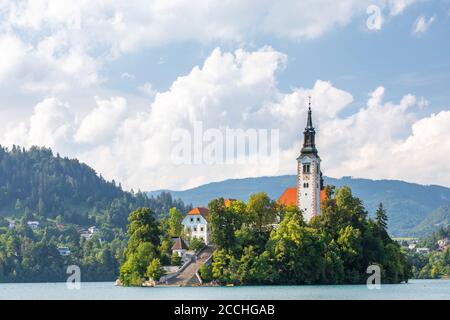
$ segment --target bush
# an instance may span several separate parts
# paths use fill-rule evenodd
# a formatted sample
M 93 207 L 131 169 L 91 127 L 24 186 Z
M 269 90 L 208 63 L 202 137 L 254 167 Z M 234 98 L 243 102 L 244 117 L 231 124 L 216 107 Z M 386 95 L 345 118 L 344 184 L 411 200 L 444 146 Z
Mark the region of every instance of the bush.
M 192 238 L 189 244 L 189 248 L 197 252 L 205 247 L 205 243 L 204 243 L 203 239 L 195 237 L 193 238 Z
M 151 280 L 158 281 L 164 274 L 164 270 L 163 270 L 159 259 L 155 258 L 157 259 L 153 259 L 147 268 L 146 272 L 146 276 Z
M 204 282 L 211 282 L 213 279 L 212 274 L 212 270 L 211 265 L 202 265 L 199 270 L 199 274 L 200 276 Z
M 171 257 L 171 265 L 176 266 L 181 266 L 182 262 L 182 258 L 175 252 L 174 252 Z

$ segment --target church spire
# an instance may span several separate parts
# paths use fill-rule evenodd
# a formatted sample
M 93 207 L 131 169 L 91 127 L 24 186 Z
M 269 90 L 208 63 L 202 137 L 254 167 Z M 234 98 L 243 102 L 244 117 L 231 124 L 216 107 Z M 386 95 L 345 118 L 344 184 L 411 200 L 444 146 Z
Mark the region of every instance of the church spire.
M 303 147 L 301 150 L 301 154 L 312 154 L 317 155 L 318 152 L 315 145 L 315 130 L 312 123 L 312 115 L 311 102 L 311 98 L 309 95 L 309 104 L 308 113 L 307 124 L 304 133 L 304 142 Z
M 311 96 L 309 96 L 309 103 L 308 114 L 307 125 L 306 129 L 314 129 L 312 123 L 312 118 L 311 101 Z

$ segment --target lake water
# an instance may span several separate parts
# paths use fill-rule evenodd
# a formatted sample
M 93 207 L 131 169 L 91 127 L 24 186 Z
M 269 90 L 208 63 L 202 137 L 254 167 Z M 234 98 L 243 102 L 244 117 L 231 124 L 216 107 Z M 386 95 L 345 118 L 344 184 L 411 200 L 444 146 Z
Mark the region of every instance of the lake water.
M 379 290 L 370 290 L 364 285 L 301 286 L 253 286 L 231 287 L 170 287 L 148 288 L 133 288 L 115 287 L 112 282 L 82 283 L 80 290 L 69 290 L 65 283 L 14 284 L 0 284 L 0 300 L 10 299 L 43 300 L 53 299 L 60 300 L 157 300 L 216 300 L 220 299 L 227 300 L 262 300 L 297 299 L 301 300 L 316 299 L 351 299 L 356 300 L 379 299 L 429 299 L 450 300 L 450 280 L 412 280 L 407 284 L 382 285 Z

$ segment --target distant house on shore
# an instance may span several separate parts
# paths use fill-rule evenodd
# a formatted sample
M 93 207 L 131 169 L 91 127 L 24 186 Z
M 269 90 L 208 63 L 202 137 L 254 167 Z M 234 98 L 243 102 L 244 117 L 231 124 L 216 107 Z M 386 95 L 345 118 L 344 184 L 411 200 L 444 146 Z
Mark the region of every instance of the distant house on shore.
M 37 229 L 39 226 L 39 222 L 37 221 L 27 221 L 27 225 L 32 229 Z
M 196 207 L 191 210 L 185 217 L 182 222 L 184 228 L 185 234 L 189 237 L 194 237 L 202 239 L 207 246 L 209 242 L 208 209 L 207 208 L 201 207 Z
M 9 229 L 11 230 L 15 229 L 16 221 L 14 220 L 8 220 L 9 225 L 8 226 Z
M 423 248 L 416 248 L 416 252 L 419 253 L 426 254 L 424 253 L 429 253 L 430 251 L 430 249 L 425 247 L 421 247 Z
M 91 226 L 86 230 L 81 230 L 80 233 L 80 237 L 86 239 L 84 240 L 88 240 L 91 239 L 94 235 L 98 233 L 99 229 L 95 226 Z
M 439 250 L 441 251 L 446 251 L 446 249 L 450 246 L 450 242 L 448 238 L 444 238 L 439 240 L 438 241 Z
M 172 247 L 172 252 L 177 253 L 180 257 L 184 258 L 188 249 L 188 247 L 182 238 L 176 238 L 174 245 Z
M 207 246 L 210 242 L 210 229 L 208 220 L 209 210 L 204 207 L 195 207 L 186 215 L 182 222 L 184 228 L 185 238 L 186 240 L 194 237 L 202 239 Z M 225 206 L 230 206 L 233 202 L 238 201 L 235 199 L 228 198 L 224 200 Z
M 69 256 L 71 253 L 70 249 L 67 247 L 58 247 L 58 251 L 61 256 Z
M 92 235 L 89 231 L 83 230 L 80 233 L 80 237 L 86 239 L 84 240 L 88 240 L 90 239 Z
M 98 232 L 98 228 L 96 226 L 92 226 L 88 228 L 88 232 L 92 235 Z

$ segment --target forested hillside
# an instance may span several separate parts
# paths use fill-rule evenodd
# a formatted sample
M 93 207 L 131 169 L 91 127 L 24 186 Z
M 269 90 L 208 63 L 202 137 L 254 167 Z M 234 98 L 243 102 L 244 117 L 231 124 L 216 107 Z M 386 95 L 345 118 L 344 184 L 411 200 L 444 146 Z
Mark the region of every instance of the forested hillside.
M 9 217 L 19 217 L 23 215 L 29 215 L 36 219 L 50 219 L 83 225 L 105 223 L 122 228 L 126 226 L 128 214 L 139 207 L 149 207 L 158 215 L 166 214 L 171 207 L 175 207 L 184 213 L 187 209 L 182 201 L 173 200 L 170 194 L 162 194 L 156 197 L 149 197 L 142 192 L 135 193 L 125 192 L 115 181 L 109 182 L 99 175 L 91 168 L 75 159 L 61 158 L 58 153 L 55 157 L 50 149 L 33 147 L 28 150 L 14 146 L 10 151 L 0 146 L 0 216 Z
M 417 236 L 421 236 L 428 235 L 434 230 L 438 229 L 440 227 L 450 227 L 450 205 L 446 205 L 440 207 L 433 211 L 418 225 L 412 230 L 411 235 Z
M 450 278 L 450 246 L 440 248 L 438 241 L 444 239 L 450 238 L 450 225 L 448 225 L 440 228 L 418 244 L 418 246 L 431 249 L 431 251 L 424 254 L 421 254 L 414 251 L 409 253 L 409 262 L 412 267 L 412 272 L 414 277 L 427 279 L 434 278 Z
M 45 282 L 63 281 L 67 279 L 66 266 L 75 265 L 80 266 L 82 281 L 114 281 L 118 275 L 118 267 L 122 262 L 127 241 L 127 236 L 125 230 L 130 212 L 140 207 L 151 208 L 157 218 L 167 215 L 170 209 L 174 207 L 184 213 L 191 208 L 181 201 L 172 199 L 171 194 L 163 193 L 155 197 L 149 197 L 143 193 L 126 192 L 113 181 L 109 182 L 97 174 L 92 168 L 75 160 L 54 156 L 50 149 L 34 147 L 28 150 L 16 147 L 9 150 L 0 146 L 0 282 Z M 97 231 L 86 236 L 87 227 L 95 226 Z M 39 226 L 33 229 L 27 223 L 31 220 L 39 222 Z M 62 248 L 70 249 L 70 254 L 65 256 L 58 251 Z

